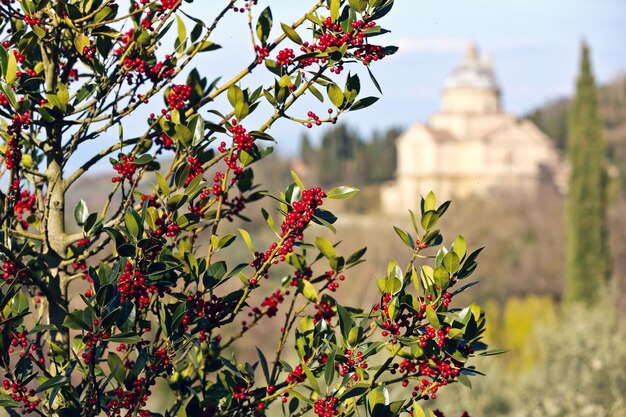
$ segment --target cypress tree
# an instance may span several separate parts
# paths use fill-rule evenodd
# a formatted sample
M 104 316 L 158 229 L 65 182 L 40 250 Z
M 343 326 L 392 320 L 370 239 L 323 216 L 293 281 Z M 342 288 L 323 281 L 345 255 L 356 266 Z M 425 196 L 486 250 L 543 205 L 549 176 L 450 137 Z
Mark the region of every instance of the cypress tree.
M 605 154 L 605 146 L 602 136 L 602 128 L 598 108 L 595 85 L 587 45 L 583 43 L 580 73 L 577 82 L 576 95 L 571 105 L 569 119 L 568 152 L 570 163 L 570 173 L 568 194 L 566 206 L 567 258 L 565 299 L 569 301 L 582 301 L 590 304 L 597 303 L 604 292 L 610 272 L 610 256 L 607 242 L 606 223 L 606 175 L 604 162 Z

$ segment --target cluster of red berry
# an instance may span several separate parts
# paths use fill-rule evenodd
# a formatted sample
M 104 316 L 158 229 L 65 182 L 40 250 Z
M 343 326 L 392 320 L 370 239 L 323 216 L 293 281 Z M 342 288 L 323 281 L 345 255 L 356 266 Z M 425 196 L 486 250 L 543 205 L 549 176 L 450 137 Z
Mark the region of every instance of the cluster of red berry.
M 307 267 L 303 270 L 305 271 L 296 270 L 292 279 L 290 283 L 290 286 L 298 287 L 300 281 L 304 279 L 305 280 L 310 281 L 313 272 L 311 268 Z
M 108 402 L 105 413 L 108 416 L 120 416 L 124 409 L 129 411 L 124 415 L 130 415 L 132 412 L 140 407 L 145 407 L 151 392 L 148 387 L 156 384 L 153 379 L 148 382 L 145 378 L 140 378 L 134 381 L 133 381 L 131 386 L 127 391 L 120 387 L 113 390 L 114 399 Z M 146 410 L 140 410 L 136 413 L 141 417 L 150 417 L 150 411 Z
M 135 266 L 129 261 L 127 261 L 123 272 L 118 279 L 117 283 L 121 301 L 130 300 L 136 304 L 138 312 L 144 311 L 150 303 L 151 295 L 157 293 L 161 296 L 163 296 L 165 292 L 169 292 L 169 288 L 163 289 L 150 284 L 145 278 L 140 270 L 135 268 Z
M 435 398 L 439 388 L 447 385 L 459 376 L 461 368 L 454 364 L 453 360 L 447 359 L 442 360 L 434 353 L 431 357 L 419 360 L 404 359 L 400 364 L 395 363 L 390 371 L 393 374 L 399 372 L 407 377 L 402 384 L 405 387 L 409 385 L 408 377 L 427 377 L 431 379 L 422 378 L 413 388 L 412 397 Z
M 156 230 L 152 231 L 152 235 L 156 237 L 166 236 L 167 237 L 176 237 L 180 230 L 180 227 L 172 221 L 169 217 L 167 213 L 163 213 L 159 218 L 155 219 L 154 224 L 158 227 Z
M 324 320 L 330 324 L 331 319 L 335 316 L 335 314 L 332 309 L 332 305 L 328 302 L 319 302 L 321 303 L 315 304 L 316 312 L 313 319 L 314 323 L 318 323 L 319 321 Z
M 169 150 L 171 149 L 174 143 L 174 140 L 170 137 L 164 133 L 160 133 L 157 137 L 155 141 L 156 144 L 160 146 L 164 149 Z M 153 119 L 155 114 L 151 114 L 151 119 Z
M 36 196 L 33 192 L 32 194 L 27 190 L 22 190 L 19 195 L 20 197 L 15 203 L 13 208 L 18 220 L 20 224 L 23 229 L 28 229 L 28 223 L 25 218 L 24 219 L 25 214 L 31 214 L 35 213 L 36 209 Z
M 302 199 L 292 203 L 292 209 L 287 215 L 281 226 L 282 231 L 281 236 L 284 240 L 280 248 L 275 241 L 266 252 L 255 252 L 255 258 L 250 265 L 259 271 L 270 258 L 274 265 L 285 260 L 285 256 L 293 251 L 293 245 L 297 240 L 303 240 L 303 232 L 314 217 L 316 209 L 323 204 L 323 199 L 327 195 L 318 187 L 302 191 Z M 263 276 L 268 277 L 266 269 Z M 271 259 L 275 251 L 275 258 Z M 257 282 L 251 283 L 254 286 Z
M 125 179 L 131 180 L 138 167 L 134 162 L 135 160 L 134 156 L 130 155 L 126 155 L 122 154 L 118 163 L 113 165 L 113 167 L 117 172 L 120 176 L 113 177 L 112 182 L 114 183 L 122 181 Z
M 31 401 L 31 398 L 35 396 L 35 389 L 28 389 L 26 385 L 21 382 L 18 378 L 13 381 L 7 380 L 3 380 L 3 386 L 6 391 L 9 392 L 12 400 L 21 403 L 23 408 L 22 411 L 23 414 L 29 414 L 35 412 L 39 404 L 39 400 L 35 399 Z
M 269 51 L 267 47 L 262 47 L 258 45 L 255 45 L 255 50 L 257 54 L 257 63 L 259 64 L 263 62 L 263 60 L 269 56 Z
M 207 188 L 204 188 L 198 197 L 198 201 L 192 204 L 189 204 L 188 208 L 191 213 L 201 216 L 203 215 L 206 208 L 206 203 L 207 199 L 211 196 L 211 189 Z M 215 184 L 212 189 L 215 191 Z
M 34 15 L 25 15 L 23 19 L 24 23 L 27 25 L 40 25 L 42 24 L 42 20 L 38 18 Z
M 94 319 L 93 324 L 96 328 L 95 330 L 93 326 L 89 326 L 89 331 L 84 335 L 83 341 L 86 347 L 85 351 L 81 355 L 83 359 L 85 364 L 89 364 L 93 362 L 98 343 L 101 341 L 105 341 L 109 339 L 110 335 L 109 333 L 101 329 L 97 328 L 100 323 L 99 319 Z
M 355 382 L 360 378 L 355 371 L 357 366 L 363 369 L 367 369 L 368 366 L 363 356 L 363 352 L 359 351 L 355 352 L 349 349 L 347 349 L 345 353 L 346 357 L 346 361 L 341 363 L 336 363 L 335 367 L 338 371 L 339 374 L 342 378 L 352 373 L 352 378 Z
M 19 166 L 22 157 L 21 146 L 19 142 L 19 136 L 23 128 L 29 128 L 31 121 L 31 112 L 29 111 L 22 114 L 17 114 L 13 116 L 11 124 L 7 128 L 7 134 L 11 136 L 8 142 L 6 151 L 5 152 L 5 161 L 6 165 L 9 170 Z
M 7 96 L 2 93 L 0 93 L 0 106 L 8 106 L 9 102 L 9 100 Z
M 276 59 L 276 63 L 280 66 L 285 66 L 290 65 L 294 62 L 295 56 L 293 50 L 289 48 L 285 48 L 278 52 Z
M 156 196 L 154 195 L 145 194 L 141 196 L 142 205 L 146 201 L 148 201 L 148 206 L 151 207 L 160 208 L 162 203 L 158 202 L 158 201 Z
M 269 296 L 265 298 L 261 305 L 262 308 L 266 306 L 265 314 L 269 317 L 273 317 L 277 315 L 278 309 L 278 305 L 284 301 L 284 297 L 280 289 L 277 289 L 274 293 Z M 249 315 L 250 316 L 254 315 L 258 317 L 263 314 L 262 310 L 257 307 L 254 307 Z M 289 290 L 284 294 L 289 296 Z
M 172 10 L 179 6 L 182 1 L 183 0 L 161 0 L 161 4 L 163 9 L 168 10 Z
M 217 325 L 222 318 L 228 313 L 226 310 L 226 306 L 222 298 L 214 294 L 207 300 L 205 300 L 202 292 L 198 291 L 194 295 L 190 295 L 187 297 L 188 309 L 189 313 L 184 315 L 182 320 L 182 324 L 185 331 L 188 331 L 189 327 L 194 321 L 196 319 L 201 319 L 203 326 L 213 327 Z
M 240 7 L 233 7 L 233 10 L 235 13 L 240 12 L 238 13 L 243 13 L 251 7 L 257 5 L 258 1 L 259 0 L 249 0 L 244 3 L 244 6 Z
M 366 65 L 373 61 L 377 61 L 381 59 L 386 55 L 383 47 L 376 45 L 371 45 L 366 43 L 366 30 L 376 26 L 375 22 L 370 20 L 363 20 L 351 23 L 352 30 L 345 32 L 338 22 L 333 21 L 331 17 L 327 17 L 322 24 L 325 30 L 314 43 L 304 42 L 300 49 L 303 53 L 324 52 L 329 48 L 340 48 L 346 45 L 355 48 L 354 55 Z M 326 64 L 327 58 L 318 58 L 313 56 L 301 59 L 298 65 L 303 68 L 318 63 Z M 330 71 L 338 74 L 342 72 L 343 68 L 341 60 Z
M 326 397 L 318 400 L 314 405 L 314 413 L 319 417 L 331 417 L 339 415 L 338 405 L 339 406 L 337 397 L 331 396 Z
M 192 91 L 192 87 L 188 85 L 184 84 L 179 84 L 172 87 L 172 92 L 168 94 L 166 99 L 168 106 L 170 110 L 176 109 L 178 110 L 184 107 L 185 103 L 189 98 Z
M 3 278 L 7 284 L 11 284 L 16 279 L 21 282 L 25 276 L 25 272 L 19 270 L 18 265 L 15 263 L 7 260 L 3 264 Z
M 189 185 L 194 178 L 204 173 L 204 170 L 200 162 L 198 157 L 188 156 L 186 160 L 188 164 L 188 174 L 185 180 L 184 185 L 185 187 Z
M 155 376 L 163 374 L 170 374 L 173 368 L 173 364 L 170 359 L 177 355 L 173 352 L 168 352 L 168 349 L 162 348 L 154 351 L 153 357 L 151 358 L 151 362 L 148 366 L 148 370 Z
M 286 380 L 287 385 L 303 382 L 306 378 L 303 368 L 301 365 L 297 365 L 295 369 L 287 375 Z
M 241 196 L 237 196 L 229 200 L 227 194 L 222 204 L 228 208 L 228 209 L 224 217 L 228 220 L 232 222 L 235 216 L 236 216 L 245 209 L 246 205 L 245 197 Z
M 442 330 L 437 330 L 430 326 L 425 326 L 425 334 L 419 336 L 419 339 L 421 347 L 426 347 L 428 343 L 428 340 L 433 340 L 437 339 L 436 342 L 439 348 L 443 348 L 445 344 L 446 338 L 446 334 L 449 332 L 450 328 L 449 326 L 445 326 Z
M 344 281 L 346 277 L 342 274 L 338 275 L 337 276 L 335 271 L 334 270 L 330 270 L 326 272 L 326 279 L 328 282 L 328 289 L 332 292 L 336 292 L 336 291 L 339 287 L 339 283 L 336 281 Z

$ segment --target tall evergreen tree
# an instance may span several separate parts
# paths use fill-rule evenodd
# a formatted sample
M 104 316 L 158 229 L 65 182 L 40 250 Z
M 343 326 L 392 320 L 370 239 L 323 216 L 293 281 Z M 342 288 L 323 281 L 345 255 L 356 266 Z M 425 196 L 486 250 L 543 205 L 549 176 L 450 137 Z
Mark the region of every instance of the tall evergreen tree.
M 610 256 L 607 242 L 606 223 L 606 176 L 604 160 L 605 156 L 605 146 L 602 136 L 602 128 L 598 108 L 595 85 L 590 62 L 588 45 L 583 44 L 580 74 L 577 83 L 576 95 L 571 105 L 569 119 L 568 152 L 571 169 L 569 181 L 569 190 L 566 207 L 567 259 L 565 298 L 569 301 L 583 301 L 590 304 L 597 303 L 605 288 L 610 272 Z

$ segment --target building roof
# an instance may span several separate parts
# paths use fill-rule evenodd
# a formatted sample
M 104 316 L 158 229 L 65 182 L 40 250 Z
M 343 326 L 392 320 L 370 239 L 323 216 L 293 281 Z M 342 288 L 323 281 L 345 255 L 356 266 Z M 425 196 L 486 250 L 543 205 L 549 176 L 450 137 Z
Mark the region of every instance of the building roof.
M 489 58 L 484 56 L 482 62 L 478 58 L 478 52 L 475 45 L 470 45 L 468 48 L 465 61 L 453 71 L 446 81 L 444 85 L 446 89 L 468 88 L 475 89 L 481 89 L 498 90 L 498 86 L 494 76 Z

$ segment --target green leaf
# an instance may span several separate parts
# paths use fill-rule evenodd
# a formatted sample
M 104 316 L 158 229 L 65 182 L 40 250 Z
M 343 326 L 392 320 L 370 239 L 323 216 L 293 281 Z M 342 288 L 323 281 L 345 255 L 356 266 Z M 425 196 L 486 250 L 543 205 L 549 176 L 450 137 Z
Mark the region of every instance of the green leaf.
M 451 248 L 454 253 L 456 253 L 459 259 L 463 259 L 466 253 L 466 247 L 467 249 L 465 238 L 464 240 L 463 236 L 459 235 L 455 240 Z
M 355 346 L 361 341 L 364 331 L 362 327 L 354 327 L 350 330 L 349 334 L 347 342 L 348 342 L 349 346 Z
M 264 218 L 266 222 L 273 232 L 277 235 L 279 235 L 278 234 L 275 223 L 273 219 L 267 211 L 263 208 L 261 208 L 261 211 Z
M 349 266 L 350 265 L 357 262 L 361 260 L 361 259 L 367 251 L 367 247 L 364 247 L 356 251 L 351 255 L 350 256 L 346 262 Z
M 177 25 L 177 40 L 179 45 L 183 45 L 186 41 L 187 33 L 185 25 L 182 19 L 179 15 L 176 15 Z
M 130 236 L 136 239 L 139 237 L 139 225 L 137 219 L 133 213 L 129 211 L 127 211 L 124 216 L 125 226 Z
M 412 249 L 414 249 L 415 245 L 415 243 L 408 233 L 401 229 L 395 226 L 394 225 L 394 230 L 405 244 Z
M 6 49 L 1 45 L 0 46 L 0 76 L 4 76 L 5 73 L 6 75 L 8 63 L 8 54 Z
M 433 271 L 433 277 L 435 281 L 435 283 L 440 290 L 443 291 L 448 287 L 449 283 L 450 274 L 449 273 L 446 269 L 440 266 Z
M 156 171 L 155 174 L 156 175 L 157 183 L 162 194 L 169 198 L 170 195 L 170 190 L 166 180 L 164 176 L 158 171 Z
M 413 417 L 426 417 L 426 415 L 424 411 L 417 401 L 413 401 L 412 405 Z
M 436 312 L 432 307 L 431 305 L 428 305 L 425 311 L 427 320 L 428 320 L 432 327 L 433 327 L 438 330 L 441 326 L 441 325 Z
M 127 332 L 112 336 L 109 339 L 110 342 L 120 343 L 135 344 L 141 342 L 142 339 L 137 335 L 131 332 Z
M 336 256 L 336 252 L 334 247 L 331 242 L 324 238 L 320 236 L 318 236 L 315 240 L 315 244 L 316 246 L 325 257 L 329 259 L 333 258 Z
M 244 229 L 239 228 L 238 230 L 247 246 L 253 256 L 255 253 L 251 240 L 249 233 Z
M 371 96 L 370 97 L 366 97 L 362 99 L 358 100 L 350 107 L 350 111 L 354 111 L 366 108 L 377 102 L 380 98 Z
M 17 66 L 17 62 L 14 54 L 10 52 L 8 54 L 7 66 L 4 75 L 4 77 L 7 84 L 11 84 L 16 78 Z
M 12 408 L 20 406 L 21 404 L 15 401 L 7 394 L 0 394 L 0 407 L 8 408 Z
M 86 202 L 82 199 L 81 199 L 76 206 L 74 210 L 74 217 L 78 225 L 81 226 L 84 224 L 87 219 L 89 215 L 89 211 Z
M 435 194 L 431 191 L 426 197 L 422 199 L 422 213 L 425 213 L 432 210 L 435 210 L 436 206 L 436 198 Z
M 339 186 L 332 189 L 327 193 L 327 197 L 331 199 L 346 199 L 350 198 L 360 191 L 358 188 L 345 186 Z
M 318 292 L 314 286 L 310 281 L 306 280 L 301 280 L 302 286 L 302 293 L 304 297 L 308 300 L 312 302 L 318 302 L 319 298 L 319 296 Z
M 349 0 L 349 4 L 352 9 L 359 13 L 363 12 L 367 6 L 368 2 L 367 0 Z
M 290 26 L 286 24 L 281 22 L 281 27 L 286 36 L 295 43 L 300 45 L 304 42 L 303 41 L 298 33 Z
M 344 340 L 347 341 L 349 337 L 349 333 L 354 326 L 354 322 L 349 312 L 341 305 L 337 304 L 336 307 L 339 318 L 340 329 Z
M 324 368 L 324 378 L 327 388 L 330 388 L 335 376 L 335 351 L 333 350 L 328 356 Z
M 256 27 L 256 32 L 259 39 L 262 44 L 265 45 L 269 36 L 273 23 L 273 19 L 270 7 L 268 5 L 261 13 L 258 19 Z
M 190 144 L 192 137 L 192 132 L 185 126 L 177 123 L 174 127 L 174 135 L 171 136 L 171 138 L 180 143 L 186 147 Z
M 37 393 L 45 391 L 52 388 L 60 387 L 65 385 L 69 382 L 69 378 L 63 375 L 57 375 L 53 377 L 48 379 L 39 386 L 35 391 Z
M 256 347 L 263 373 L 266 381 L 269 386 L 270 382 L 270 375 L 267 361 L 264 354 L 263 353 L 258 347 Z
M 329 83 L 327 87 L 327 93 L 331 101 L 335 107 L 339 108 L 343 105 L 345 98 L 343 93 L 340 87 L 333 83 Z
M 297 174 L 297 173 L 292 170 L 291 171 L 291 175 L 295 183 L 300 189 L 300 190 L 304 190 L 306 189 L 301 180 Z
M 339 15 L 340 4 L 340 0 L 331 0 L 330 7 L 330 15 L 332 20 L 335 21 L 338 19 Z
M 304 371 L 308 381 L 311 385 L 311 388 L 317 393 L 321 395 L 321 391 L 318 383 L 315 377 L 311 371 L 306 364 L 307 363 L 301 363 L 302 367 Z
M 380 409 L 384 409 L 385 403 L 385 397 L 381 387 L 377 387 L 369 393 L 367 398 L 368 402 L 368 406 L 370 413 L 374 416 L 380 415 Z
M 74 45 L 78 53 L 82 55 L 84 54 L 84 48 L 88 46 L 89 46 L 90 42 L 91 42 L 88 36 L 85 35 L 81 33 L 78 33 L 74 39 Z
M 478 355 L 483 356 L 491 356 L 498 355 L 510 352 L 510 350 L 506 349 L 493 349 L 481 353 Z
M 234 84 L 229 87 L 229 88 L 227 92 L 227 97 L 231 105 L 231 106 L 235 107 L 237 103 L 243 101 L 245 96 L 244 95 L 243 90 L 238 86 Z
M 456 273 L 459 269 L 460 265 L 460 261 L 459 257 L 455 252 L 451 251 L 444 256 L 444 257 L 442 261 L 442 264 L 447 271 L 451 274 L 452 274 Z
M 432 210 L 429 210 L 424 213 L 421 220 L 422 227 L 423 227 L 425 231 L 427 231 L 434 227 L 439 219 L 439 215 L 436 211 Z
M 316 89 L 312 83 L 308 88 L 311 93 L 321 102 L 324 102 L 324 96 Z
M 196 146 L 202 142 L 204 138 L 205 123 L 203 118 L 198 114 L 194 114 L 189 120 L 187 126 L 191 133 L 192 137 L 192 145 Z
M 63 326 L 70 329 L 79 330 L 88 330 L 89 326 L 77 315 L 73 313 L 68 313 L 64 319 Z

